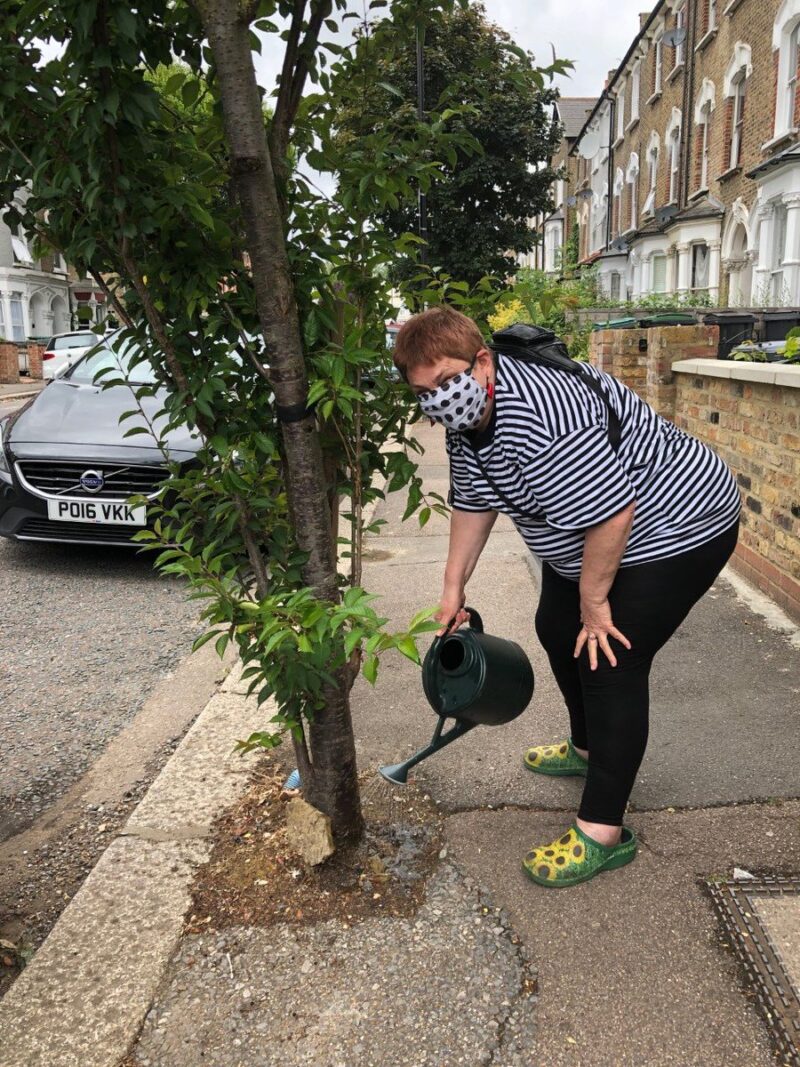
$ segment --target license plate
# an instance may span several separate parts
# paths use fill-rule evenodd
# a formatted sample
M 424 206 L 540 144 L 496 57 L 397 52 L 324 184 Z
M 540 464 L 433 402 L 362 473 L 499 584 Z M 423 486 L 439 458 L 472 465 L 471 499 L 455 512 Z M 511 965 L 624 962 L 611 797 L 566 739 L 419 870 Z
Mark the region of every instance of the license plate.
M 48 516 L 50 520 L 117 525 L 145 526 L 146 522 L 146 506 L 141 506 L 133 508 L 124 503 L 102 500 L 86 500 L 65 499 L 61 500 L 48 500 Z

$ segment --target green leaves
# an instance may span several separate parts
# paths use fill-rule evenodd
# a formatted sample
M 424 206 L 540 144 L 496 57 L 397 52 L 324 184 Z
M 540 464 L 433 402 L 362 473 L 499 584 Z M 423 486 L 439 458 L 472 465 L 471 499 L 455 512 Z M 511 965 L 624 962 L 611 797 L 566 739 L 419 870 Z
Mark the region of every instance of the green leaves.
M 346 687 L 359 670 L 374 684 L 383 658 L 399 654 L 419 664 L 418 640 L 432 626 L 427 615 L 394 632 L 361 581 L 363 539 L 381 532 L 370 506 L 392 490 L 408 492 L 406 513 L 424 525 L 445 503 L 424 490 L 415 470 L 414 399 L 395 377 L 385 327 L 398 314 L 391 271 L 399 258 L 419 255 L 413 213 L 419 188 L 430 190 L 450 166 L 478 152 L 457 93 L 442 86 L 422 124 L 403 72 L 357 40 L 360 80 L 352 78 L 349 58 L 334 41 L 323 72 L 321 51 L 310 48 L 304 58 L 319 76 L 319 91 L 304 96 L 291 137 L 289 173 L 280 191 L 289 271 L 278 298 L 297 309 L 306 355 L 307 403 L 315 409 L 331 510 L 339 515 L 341 597 L 318 598 L 304 575 L 310 558 L 309 531 L 297 528 L 287 494 L 285 443 L 274 412 L 275 335 L 262 336 L 244 225 L 223 124 L 219 87 L 195 6 L 69 0 L 60 6 L 29 0 L 11 11 L 0 49 L 4 76 L 0 85 L 0 181 L 11 220 L 78 268 L 108 279 L 133 322 L 122 334 L 154 368 L 158 386 L 133 390 L 121 431 L 130 443 L 161 448 L 167 476 L 165 491 L 147 505 L 151 524 L 134 538 L 163 574 L 179 578 L 198 605 L 202 630 L 194 647 L 213 641 L 218 655 L 239 652 L 247 684 L 258 701 L 276 699 L 276 726 L 240 742 L 240 751 L 271 747 L 320 713 L 333 687 Z M 470 310 L 474 291 L 457 280 L 427 271 L 416 288 Z M 287 5 L 263 0 L 253 29 L 278 38 Z M 360 110 L 377 121 L 351 135 L 344 119 Z M 430 27 L 452 5 L 433 0 L 423 13 Z M 171 451 L 189 431 L 195 435 L 196 454 Z M 306 174 L 312 166 L 331 176 L 322 193 Z M 52 42 L 53 59 L 43 59 L 33 38 Z M 375 0 L 367 8 L 382 26 L 383 0 Z M 406 219 L 399 233 L 385 223 L 392 212 Z M 107 375 L 103 387 L 125 387 L 116 373 Z M 384 123 L 377 104 L 388 101 L 390 119 Z

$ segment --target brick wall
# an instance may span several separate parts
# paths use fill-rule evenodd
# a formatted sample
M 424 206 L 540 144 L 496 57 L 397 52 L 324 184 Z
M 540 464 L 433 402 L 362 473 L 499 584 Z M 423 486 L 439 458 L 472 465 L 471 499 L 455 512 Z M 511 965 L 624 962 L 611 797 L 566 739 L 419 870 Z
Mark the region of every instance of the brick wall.
M 719 341 L 719 327 L 698 325 L 690 326 L 656 327 L 648 329 L 603 330 L 593 333 L 590 338 L 590 361 L 602 369 L 612 374 L 635 391 L 661 414 L 671 419 L 675 416 L 676 383 L 671 368 L 674 362 L 691 358 L 715 358 Z M 642 341 L 646 344 L 646 351 L 641 350 Z
M 28 359 L 28 366 L 29 374 L 32 379 L 43 379 L 43 364 L 42 357 L 46 346 L 30 343 L 27 345 Z
M 19 365 L 18 348 L 16 344 L 1 343 L 0 346 L 0 384 L 14 384 L 19 382 Z
M 800 620 L 800 388 L 714 377 L 690 372 L 676 374 L 676 424 L 713 447 L 735 472 L 742 492 L 743 508 L 740 541 L 733 562 L 735 569 L 765 593 L 793 618 Z
M 639 329 L 603 330 L 592 333 L 590 337 L 590 362 L 622 381 L 645 400 L 647 391 L 647 351 L 640 351 L 640 342 L 647 337 L 647 331 Z
M 743 507 L 742 531 L 733 566 L 743 575 L 793 617 L 800 620 L 800 369 L 764 367 L 750 364 L 747 371 L 734 363 L 716 364 L 717 374 L 674 370 L 673 365 L 689 359 L 715 359 L 719 336 L 718 326 L 697 325 L 624 330 L 601 330 L 590 335 L 590 361 L 628 385 L 661 414 L 713 448 L 735 472 L 742 491 Z M 768 378 L 786 377 L 797 386 L 717 375 L 724 365 L 726 374 Z M 641 342 L 646 340 L 647 350 L 640 351 Z

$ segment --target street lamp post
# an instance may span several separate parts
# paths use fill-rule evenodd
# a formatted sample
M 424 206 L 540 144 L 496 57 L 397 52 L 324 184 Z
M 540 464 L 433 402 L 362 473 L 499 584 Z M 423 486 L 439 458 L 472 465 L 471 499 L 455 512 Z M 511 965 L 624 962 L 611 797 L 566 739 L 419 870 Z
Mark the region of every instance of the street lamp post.
M 419 123 L 424 120 L 424 66 L 423 33 L 418 22 L 416 28 L 416 64 L 417 86 L 417 110 Z M 420 246 L 420 260 L 424 265 L 427 261 L 428 223 L 427 216 L 427 199 L 421 183 L 418 194 L 418 220 L 419 236 L 425 243 Z

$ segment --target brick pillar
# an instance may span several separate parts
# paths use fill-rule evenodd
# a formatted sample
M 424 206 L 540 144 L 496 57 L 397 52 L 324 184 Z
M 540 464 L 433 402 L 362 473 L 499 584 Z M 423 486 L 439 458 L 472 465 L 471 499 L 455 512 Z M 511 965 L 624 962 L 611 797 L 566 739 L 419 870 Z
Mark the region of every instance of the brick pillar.
M 793 105 L 793 125 L 797 125 L 800 114 L 800 94 L 797 90 L 797 82 L 795 82 L 795 95 Z M 800 77 L 800 47 L 795 57 L 796 75 Z
M 646 336 L 646 331 L 636 329 L 620 330 L 609 329 L 595 332 L 590 337 L 589 357 L 591 362 L 602 370 L 611 374 L 644 398 L 646 390 L 647 353 L 639 351 L 640 339 Z
M 716 358 L 719 340 L 719 326 L 696 325 L 692 326 L 654 327 L 647 330 L 647 343 L 646 400 L 661 416 L 675 421 L 676 386 L 671 364 L 680 360 L 694 358 Z
M 10 343 L 2 343 L 0 346 L 0 384 L 17 384 L 19 381 L 19 366 L 18 345 Z
M 29 343 L 27 347 L 28 355 L 28 364 L 29 374 L 32 379 L 37 379 L 41 380 L 43 377 L 43 364 L 42 357 L 45 350 L 45 346 L 33 343 Z

